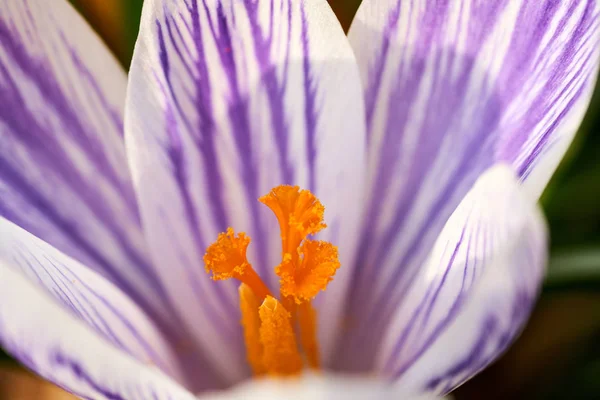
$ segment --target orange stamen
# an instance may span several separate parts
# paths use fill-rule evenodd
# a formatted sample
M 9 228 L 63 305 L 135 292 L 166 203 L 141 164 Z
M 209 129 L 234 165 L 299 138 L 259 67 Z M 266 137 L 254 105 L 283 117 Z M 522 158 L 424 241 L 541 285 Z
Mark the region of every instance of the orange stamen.
M 324 290 L 333 277 L 340 265 L 337 248 L 330 243 L 322 241 L 305 240 L 298 250 L 299 255 L 298 264 L 294 264 L 290 256 L 286 255 L 283 261 L 275 270 L 280 279 L 281 292 L 283 296 L 287 296 L 294 297 L 297 304 L 310 300 L 316 296 L 320 290 Z
M 281 302 L 273 297 L 268 288 L 248 262 L 246 252 L 251 239 L 242 232 L 236 235 L 231 227 L 218 235 L 216 242 L 209 246 L 204 257 L 207 272 L 212 272 L 212 279 L 219 280 L 234 278 L 242 282 L 239 288 L 241 316 L 248 361 L 255 375 L 292 375 L 301 372 L 303 363 L 294 328 L 298 333 L 306 362 L 311 368 L 318 369 L 320 365 L 317 335 L 317 313 L 310 302 L 332 279 L 340 265 L 337 248 L 330 243 L 308 239 L 308 235 L 314 235 L 327 226 L 323 222 L 324 207 L 309 190 L 300 190 L 298 186 L 281 185 L 272 189 L 270 193 L 258 199 L 272 210 L 279 222 L 282 244 L 282 262 L 274 270 L 280 278 Z
M 218 235 L 217 241 L 208 247 L 204 256 L 205 267 L 207 272 L 212 272 L 212 280 L 223 280 L 235 278 L 249 286 L 254 292 L 257 297 L 262 300 L 271 293 L 268 288 L 254 270 L 248 261 L 246 255 L 247 248 L 250 242 L 250 238 L 241 232 L 236 236 L 232 228 L 228 228 L 226 232 Z
M 255 375 L 262 375 L 266 372 L 263 363 L 263 347 L 260 340 L 260 324 L 259 309 L 260 303 L 251 288 L 247 285 L 242 283 L 239 287 L 240 302 L 240 306 L 242 318 L 241 321 L 243 328 L 247 355 L 247 359 Z
M 317 323 L 317 318 L 316 311 L 313 307 L 310 302 L 306 302 L 297 306 L 297 315 L 299 326 L 300 340 L 308 363 L 311 368 L 316 369 L 320 367 L 318 342 L 317 341 L 317 333 L 316 329 Z
M 274 298 L 268 295 L 259 309 L 259 314 L 261 322 L 260 331 L 260 337 L 263 348 L 263 365 L 268 375 L 291 375 L 298 374 L 302 368 L 302 362 L 291 323 L 291 314 Z

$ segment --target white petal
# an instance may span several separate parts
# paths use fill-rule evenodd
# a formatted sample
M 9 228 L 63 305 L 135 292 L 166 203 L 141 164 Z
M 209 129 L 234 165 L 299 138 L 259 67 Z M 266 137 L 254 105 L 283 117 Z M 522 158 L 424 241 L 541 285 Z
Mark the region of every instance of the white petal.
M 131 68 L 126 115 L 126 141 L 145 226 L 155 261 L 163 267 L 159 271 L 180 314 L 220 371 L 232 381 L 248 375 L 242 343 L 235 282 L 212 282 L 204 270 L 202 260 L 206 247 L 229 226 L 249 234 L 252 240 L 249 251 L 250 261 L 274 290 L 276 281 L 273 269 L 281 260 L 280 235 L 275 217 L 256 200 L 278 184 L 297 184 L 314 192 L 325 205 L 329 233 L 322 236 L 339 243 L 343 263 L 351 265 L 361 200 L 364 165 L 364 116 L 359 76 L 354 57 L 340 26 L 325 0 L 288 1 L 215 0 L 145 1 L 140 34 Z M 334 319 L 339 305 L 339 296 L 333 296 L 324 305 L 322 316 Z M 322 346 L 326 352 L 334 331 L 323 330 L 330 340 L 323 339 Z M 336 280 L 341 292 L 344 288 L 343 271 Z
M 143 362 L 155 364 L 170 375 L 183 380 L 176 356 L 172 349 L 155 326 L 135 303 L 111 283 L 101 276 L 0 216 L 0 261 L 5 269 L 9 268 L 27 277 L 32 284 L 51 296 L 66 309 L 76 316 L 93 331 L 99 334 L 116 347 Z M 9 301 L 29 301 L 26 297 L 20 296 Z
M 103 400 L 133 400 L 162 399 L 193 400 L 193 396 L 164 375 L 156 367 L 141 363 L 115 348 L 58 305 L 48 296 L 35 287 L 4 261 L 0 261 L 0 343 L 4 349 L 28 367 L 45 378 L 83 398 Z
M 439 394 L 448 392 L 488 365 L 511 344 L 523 327 L 536 300 L 545 269 L 547 258 L 547 234 L 545 222 L 539 209 L 524 193 L 510 166 L 494 166 L 482 176 L 447 222 L 431 253 L 428 261 L 419 272 L 399 309 L 395 310 L 377 359 L 377 367 L 385 375 L 397 379 L 398 386 L 408 393 L 431 391 Z

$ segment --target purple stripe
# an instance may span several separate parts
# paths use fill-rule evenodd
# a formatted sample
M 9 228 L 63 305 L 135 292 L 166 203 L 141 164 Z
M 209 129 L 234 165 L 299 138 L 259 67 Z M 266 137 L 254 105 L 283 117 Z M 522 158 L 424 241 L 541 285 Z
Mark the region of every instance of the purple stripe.
M 200 24 L 198 4 L 197 0 L 192 0 L 192 11 L 191 9 L 192 25 L 191 29 L 197 53 L 195 61 L 195 65 L 197 72 L 195 79 L 196 87 L 196 104 L 200 119 L 196 138 L 202 140 L 197 142 L 202 155 L 206 177 L 210 186 L 210 203 L 218 225 L 224 230 L 229 224 L 228 218 L 224 208 L 222 178 L 216 157 L 216 153 L 214 141 L 217 134 L 213 114 L 211 97 L 212 91 L 208 74 L 208 67 L 204 47 L 204 39 Z
M 192 0 L 192 33 L 197 53 L 194 63 L 196 74 L 192 76 L 196 86 L 194 101 L 199 117 L 198 126 L 196 130 L 186 117 L 181 106 L 171 80 L 170 56 L 167 47 L 161 22 L 156 21 L 161 68 L 167 87 L 163 88 L 159 80 L 157 80 L 164 92 L 166 98 L 173 100 L 173 103 L 167 102 L 166 114 L 168 141 L 167 152 L 187 217 L 186 221 L 200 252 L 202 252 L 214 238 L 205 239 L 198 224 L 200 215 L 189 190 L 189 175 L 186 171 L 186 150 L 182 146 L 178 124 L 178 117 L 182 117 L 187 129 L 191 134 L 197 149 L 201 154 L 201 159 L 204 165 L 203 169 L 210 189 L 205 192 L 210 198 L 210 208 L 217 224 L 223 232 L 229 225 L 228 219 L 224 206 L 222 179 L 216 157 L 214 138 L 217 133 L 213 116 L 210 96 L 212 90 L 209 83 L 207 61 L 204 56 L 203 37 L 200 25 L 197 1 Z M 217 309 L 204 300 L 205 293 L 196 281 L 196 277 L 193 271 L 186 270 L 200 305 L 213 324 L 232 340 L 239 335 L 237 327 L 232 325 L 229 316 L 237 313 L 237 305 L 232 303 L 226 292 L 234 286 L 234 282 L 224 282 L 213 286 L 212 291 L 222 309 Z M 179 28 L 167 18 L 163 22 L 171 44 L 176 42 L 173 33 Z M 183 55 L 178 47 L 173 47 L 179 57 Z M 184 57 L 181 62 L 186 62 Z
M 240 171 L 244 185 L 246 200 L 252 219 L 255 233 L 258 239 L 266 236 L 266 228 L 261 221 L 259 209 L 260 205 L 256 199 L 265 193 L 259 193 L 257 166 L 253 160 L 253 146 L 252 142 L 254 135 L 251 129 L 250 121 L 249 103 L 247 95 L 243 95 L 237 77 L 238 67 L 233 56 L 233 45 L 230 35 L 230 25 L 236 21 L 229 22 L 224 13 L 223 6 L 219 3 L 216 10 L 218 25 L 218 35 L 213 29 L 213 35 L 217 44 L 222 65 L 228 77 L 227 81 L 231 90 L 232 95 L 229 101 L 229 117 L 232 124 L 239 157 L 244 170 Z M 254 246 L 257 246 L 258 264 L 257 269 L 263 277 L 268 275 L 268 251 L 265 240 L 254 240 Z M 266 72 L 261 78 L 269 83 L 270 73 L 274 74 L 274 70 Z M 282 123 L 274 116 L 278 111 L 271 112 L 273 124 Z M 250 22 L 252 29 L 256 29 L 253 16 L 249 11 Z M 267 85 L 270 97 L 272 87 Z M 266 52 L 260 55 L 267 56 L 266 49 L 260 49 Z M 205 6 L 209 16 L 208 7 L 205 1 Z M 257 43 L 261 36 L 255 38 Z M 244 2 L 245 6 L 248 7 L 248 2 Z M 255 51 L 261 51 L 255 47 Z M 271 106 L 276 107 L 276 103 Z M 284 127 L 276 126 L 281 129 Z
M 556 86 L 564 81 L 565 71 L 560 66 L 570 65 L 577 52 L 576 48 L 581 42 L 584 36 L 594 21 L 592 14 L 594 6 L 593 2 L 589 2 L 586 8 L 584 15 L 580 20 L 571 39 L 558 59 L 557 66 L 549 77 L 544 89 L 538 96 L 535 103 L 539 104 L 538 109 L 542 107 L 546 108 L 538 111 L 533 109 L 533 113 L 538 116 L 531 121 L 531 126 L 524 126 L 523 131 L 527 132 L 531 127 L 538 123 L 547 113 L 548 109 L 552 105 L 543 100 L 553 97 L 550 95 L 556 91 Z M 559 114 L 548 129 L 544 132 L 526 158 L 518 167 L 521 176 L 526 176 L 529 172 L 538 156 L 543 153 L 551 138 L 553 133 L 563 119 L 571 110 L 583 94 L 586 87 L 586 83 L 593 81 L 594 77 L 589 73 L 584 75 L 583 70 L 590 62 L 593 54 L 591 51 L 582 64 L 581 62 L 581 67 L 561 92 L 556 95 L 555 98 L 564 98 L 567 90 L 575 90 L 575 92 L 569 100 L 566 106 Z M 578 79 L 582 77 L 586 77 L 582 80 Z
M 528 293 L 523 292 L 516 295 L 510 318 L 511 324 L 507 327 L 502 327 L 499 316 L 490 315 L 483 321 L 477 340 L 466 354 L 450 366 L 442 373 L 429 379 L 424 388 L 437 391 L 445 394 L 463 382 L 465 378 L 473 375 L 491 363 L 501 352 L 505 350 L 515 337 L 530 314 L 535 299 Z M 497 338 L 493 349 L 486 351 L 493 339 Z
M 16 253 L 19 257 L 14 257 L 18 265 L 25 266 L 28 271 L 36 276 L 40 285 L 44 287 L 63 303 L 70 310 L 91 325 L 97 332 L 101 333 L 116 345 L 136 357 L 140 356 L 129 348 L 113 330 L 111 324 L 107 322 L 104 316 L 111 315 L 116 318 L 129 334 L 124 335 L 129 336 L 144 349 L 145 355 L 156 361 L 165 370 L 169 370 L 165 359 L 156 352 L 153 347 L 157 343 L 151 344 L 139 333 L 126 316 L 119 311 L 112 303 L 89 285 L 89 276 L 84 279 L 78 274 L 73 271 L 69 265 L 59 261 L 51 256 L 40 253 L 38 257 L 30 248 L 34 243 L 22 242 L 24 243 L 14 245 Z M 111 299 L 117 301 L 132 301 L 124 296 Z M 105 310 L 103 311 L 91 302 L 95 299 Z M 30 261 L 29 255 L 33 257 L 34 262 Z M 113 294 L 119 292 L 115 287 Z
M 87 384 L 95 391 L 110 399 L 121 400 L 125 400 L 125 398 L 108 389 L 104 388 L 93 380 L 84 370 L 79 363 L 72 360 L 67 355 L 62 353 L 60 349 L 50 349 L 48 354 L 50 363 L 55 367 L 66 367 L 81 380 Z M 2 347 L 23 364 L 33 371 L 44 373 L 44 377 L 57 385 L 82 398 L 87 399 L 92 399 L 81 393 L 75 393 L 71 387 L 65 387 L 63 381 L 55 378 L 44 370 L 19 344 L 9 340 L 3 333 L 7 329 L 3 326 L 6 321 L 0 320 L 0 343 Z
M 70 289 L 75 289 L 80 297 L 94 312 L 95 316 L 86 320 L 100 322 L 104 328 L 105 333 L 115 343 L 124 350 L 135 357 L 136 356 L 130 348 L 119 339 L 109 323 L 103 318 L 103 313 L 107 313 L 115 317 L 129 333 L 136 342 L 143 348 L 145 353 L 155 362 L 164 370 L 169 370 L 163 357 L 156 352 L 152 343 L 150 343 L 136 329 L 125 315 L 121 313 L 117 307 L 107 299 L 91 288 L 85 281 L 81 279 L 62 263 L 60 267 L 50 260 L 48 260 L 53 267 L 56 275 L 61 277 L 62 285 L 56 285 L 66 288 L 70 293 L 74 294 Z M 96 299 L 106 310 L 100 311 L 87 299 L 91 297 Z M 70 274 L 72 278 L 66 277 L 65 271 Z M 76 279 L 76 284 L 71 284 L 73 279 Z M 83 288 L 85 293 L 78 289 Z
M 71 222 L 65 219 L 49 204 L 48 200 L 44 197 L 28 184 L 26 179 L 14 170 L 4 159 L 0 157 L 0 176 L 3 182 L 11 184 L 12 188 L 29 200 L 30 204 L 35 208 L 40 210 L 43 215 L 81 250 L 95 262 L 107 276 L 110 280 L 123 290 L 139 304 L 143 306 L 150 314 L 156 314 L 152 310 L 148 303 L 127 280 L 124 280 L 112 264 L 88 241 L 86 237 L 81 235 Z M 5 213 L 0 207 L 1 215 L 18 224 L 20 222 L 18 216 Z M 162 293 L 162 289 L 158 289 L 158 283 L 154 283 L 157 293 Z
M 373 63 L 374 64 L 369 73 L 369 77 L 372 77 L 367 86 L 365 96 L 367 131 L 367 140 L 370 140 L 371 127 L 373 122 L 373 117 L 376 107 L 377 98 L 381 88 L 384 67 L 390 50 L 390 38 L 396 31 L 400 16 L 400 12 L 402 8 L 402 2 L 398 1 L 395 8 L 390 14 L 387 25 L 383 31 L 382 43 Z M 415 91 L 410 91 L 407 93 L 412 93 Z
M 81 364 L 59 350 L 57 348 L 50 357 L 53 365 L 58 368 L 65 368 L 77 377 L 77 379 L 83 382 L 96 392 L 97 392 L 107 399 L 114 400 L 126 400 L 126 398 L 121 396 L 120 394 L 103 386 L 95 381 L 86 371 Z M 71 387 L 65 389 L 72 391 Z M 60 384 L 60 382 L 56 382 L 55 383 Z
M 582 51 L 580 46 L 587 32 L 598 30 L 592 26 L 598 15 L 591 15 L 596 6 L 594 0 L 586 1 L 584 13 L 577 23 L 576 27 L 557 59 L 551 66 L 545 67 L 544 74 L 547 78 L 543 88 L 534 100 L 525 120 L 507 137 L 499 155 L 500 159 L 516 162 L 518 158 L 525 151 L 524 146 L 536 131 L 536 126 L 546 117 L 549 109 L 557 99 L 561 99 L 568 89 L 573 88 L 573 84 L 576 83 L 575 95 L 569 100 L 566 109 L 557 116 L 552 124 L 553 128 L 558 127 L 562 119 L 571 108 L 572 104 L 579 99 L 587 82 L 592 79 L 591 71 L 587 71 L 588 78 L 582 81 L 575 79 L 583 73 L 586 62 L 580 63 L 580 68 L 576 72 L 574 78 L 570 80 L 563 91 L 557 93 L 558 86 L 561 85 L 574 64 L 575 56 Z M 531 25 L 531 20 L 537 18 L 539 33 L 535 36 L 535 40 L 528 40 L 518 35 L 514 35 L 509 54 L 516 54 L 522 56 L 513 60 L 507 60 L 501 73 L 502 82 L 506 82 L 505 94 L 513 98 L 520 94 L 523 86 L 529 76 L 521 71 L 533 68 L 534 62 L 549 57 L 552 50 L 552 46 L 564 31 L 574 11 L 584 1 L 573 1 L 565 16 L 559 21 L 549 45 L 541 50 L 539 57 L 534 61 L 533 57 L 540 49 L 542 35 L 548 31 L 548 21 L 552 19 L 557 10 L 548 3 L 544 10 L 532 10 L 526 7 L 522 8 L 518 22 L 523 26 Z M 541 155 L 551 135 L 555 133 L 554 129 L 548 129 L 538 140 L 533 151 L 526 155 L 526 160 L 516 167 L 523 173 L 532 165 L 536 156 Z M 592 55 L 595 51 L 594 46 L 590 45 L 587 50 Z M 553 6 L 557 6 L 559 2 L 553 2 Z
M 91 72 L 79 57 L 75 50 L 71 49 L 71 59 L 74 65 L 77 69 L 80 76 L 84 78 L 87 83 L 91 87 L 96 99 L 100 102 L 100 106 L 107 111 L 111 118 L 109 122 L 111 123 L 113 127 L 112 131 L 118 135 L 122 141 L 124 134 L 124 129 L 123 120 L 120 114 L 109 104 L 98 83 Z M 122 185 L 121 189 L 123 193 L 128 193 L 125 197 L 127 198 L 131 208 L 139 215 L 133 189 L 130 185 Z
M 494 316 L 490 316 L 483 322 L 481 330 L 478 336 L 478 341 L 474 343 L 471 350 L 467 353 L 465 357 L 450 368 L 443 374 L 430 379 L 426 386 L 427 389 L 432 390 L 437 389 L 443 382 L 449 382 L 448 386 L 444 388 L 443 393 L 455 386 L 455 383 L 451 383 L 462 374 L 466 372 L 470 372 L 474 370 L 473 366 L 475 365 L 479 366 L 488 364 L 484 361 L 482 364 L 481 356 L 484 352 L 489 340 L 498 328 L 499 322 Z
M 261 82 L 267 90 L 267 94 L 269 102 L 272 128 L 275 134 L 274 138 L 277 145 L 280 162 L 280 168 L 284 184 L 291 184 L 293 177 L 293 169 L 289 159 L 288 143 L 289 131 L 284 112 L 285 106 L 283 99 L 286 88 L 287 75 L 281 83 L 276 77 L 277 67 L 270 58 L 270 50 L 272 43 L 272 37 L 265 37 L 259 20 L 258 9 L 258 4 L 253 4 L 249 1 L 244 1 L 249 18 L 253 35 L 255 56 L 259 64 L 261 72 Z M 288 0 L 288 8 L 292 6 Z M 271 15 L 271 22 L 274 16 Z
M 166 110 L 166 115 L 167 127 L 166 132 L 169 138 L 167 151 L 180 196 L 183 202 L 185 212 L 188 217 L 186 219 L 195 241 L 199 248 L 205 249 L 207 245 L 205 240 L 202 236 L 201 231 L 198 225 L 198 217 L 194 203 L 188 189 L 188 177 L 181 140 L 179 136 L 179 130 L 171 103 L 167 103 Z M 219 299 L 218 303 L 226 308 L 221 312 L 218 312 L 205 301 L 199 301 L 203 309 L 207 314 L 213 323 L 225 332 L 230 331 L 231 327 L 227 323 L 227 319 L 222 316 L 234 310 L 233 305 L 228 300 L 225 294 L 222 285 L 215 285 L 214 289 Z M 162 30 L 161 25 L 157 22 L 157 28 L 159 43 L 161 66 L 164 72 L 164 76 L 168 86 L 168 91 L 172 94 L 173 90 L 170 78 L 170 67 Z M 190 282 L 194 282 L 195 278 L 192 271 L 186 271 L 189 277 Z M 197 287 L 196 294 L 200 296 L 201 292 Z M 178 103 L 173 103 L 176 108 L 179 108 Z M 166 93 L 164 94 L 168 97 L 172 97 Z
M 310 44 L 308 34 L 308 22 L 304 5 L 302 2 L 302 44 L 303 52 L 305 56 L 303 60 L 304 90 L 305 105 L 304 115 L 306 127 L 306 137 L 307 159 L 309 170 L 309 180 L 308 189 L 314 191 L 315 189 L 315 167 L 317 151 L 315 140 L 318 114 L 316 110 L 316 104 L 317 82 L 312 78 L 311 65 L 309 57 L 310 51 Z
M 89 131 L 77 112 L 73 108 L 58 84 L 58 80 L 50 66 L 46 64 L 46 60 L 36 60 L 28 54 L 24 44 L 11 31 L 4 21 L 0 20 L 0 43 L 6 55 L 28 79 L 35 83 L 38 89 L 48 105 L 53 108 L 65 126 L 64 134 L 68 135 L 72 143 L 89 156 L 89 160 L 94 163 L 97 170 L 102 175 L 130 201 L 129 206 L 135 203 L 132 198 L 132 192 L 125 190 L 123 182 L 119 179 L 117 173 L 108 160 L 102 146 L 96 139 L 96 133 Z M 59 152 L 56 156 L 60 156 L 63 149 L 60 143 L 56 141 L 59 135 L 49 135 L 39 128 L 33 129 L 28 124 L 26 129 L 22 129 L 22 124 L 31 123 L 36 120 L 24 119 L 29 112 L 16 86 L 3 65 L 3 75 L 7 82 L 14 91 L 13 93 L 4 93 L 2 97 L 4 101 L 0 108 L 5 110 L 1 117 L 9 125 L 20 132 L 12 139 L 25 142 L 30 149 L 36 148 L 40 145 L 49 150 Z M 108 108 L 107 112 L 113 115 L 117 113 L 113 110 Z M 91 75 L 85 78 L 93 81 Z M 132 212 L 137 212 L 133 207 Z M 14 104 L 11 100 L 19 103 Z
M 117 347 L 134 356 L 135 357 L 106 321 L 101 316 L 96 308 L 80 293 L 74 293 L 71 287 L 65 284 L 65 278 L 51 261 L 47 260 L 54 268 L 54 275 L 45 270 L 53 284 L 53 290 L 55 298 L 63 299 L 67 300 L 63 304 L 69 307 L 73 313 L 89 324 L 97 332 L 103 336 Z M 62 282 L 56 282 L 58 278 Z
M 424 318 L 420 327 L 420 332 L 424 332 L 440 292 L 453 268 L 462 268 L 463 271 L 461 285 L 445 317 L 437 322 L 432 332 L 424 336 L 419 337 L 420 347 L 414 350 L 411 357 L 402 364 L 394 374 L 400 375 L 413 365 L 418 359 L 431 345 L 454 319 L 461 308 L 465 299 L 469 293 L 469 289 L 466 285 L 466 279 L 468 271 L 476 266 L 471 266 L 468 259 L 464 266 L 458 265 L 454 265 L 455 258 L 462 244 L 465 234 L 464 229 L 460 238 L 437 286 L 432 285 L 428 290 L 422 302 L 417 309 L 390 354 L 384 369 L 389 371 L 402 350 L 406 347 L 405 345 L 406 337 L 417 328 L 415 319 L 421 314 Z M 470 254 L 471 240 L 467 244 L 466 254 Z M 428 300 L 430 290 L 435 291 L 431 300 Z M 428 307 L 423 314 L 420 312 L 426 306 Z M 472 238 L 477 238 L 477 233 L 471 237 Z
M 439 294 L 450 272 L 457 254 L 461 247 L 465 234 L 465 230 L 463 230 L 461 236 L 454 249 L 448 263 L 445 268 L 438 286 L 432 284 L 427 290 L 422 301 L 414 311 L 411 317 L 395 345 L 392 350 L 384 369 L 388 371 L 397 356 L 404 348 L 409 335 L 417 328 L 417 319 L 422 316 L 426 317 L 419 327 L 422 329 L 428 318 Z M 453 309 L 459 300 L 458 296 L 450 309 Z M 433 299 L 429 299 L 431 295 L 433 295 Z M 427 310 L 423 313 L 426 306 Z M 471 246 L 469 242 L 467 246 Z M 465 272 L 467 267 L 465 264 Z

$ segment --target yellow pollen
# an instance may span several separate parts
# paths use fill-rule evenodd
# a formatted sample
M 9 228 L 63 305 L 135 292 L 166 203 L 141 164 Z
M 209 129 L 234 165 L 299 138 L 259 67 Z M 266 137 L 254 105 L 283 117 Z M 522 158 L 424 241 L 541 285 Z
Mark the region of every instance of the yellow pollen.
M 281 232 L 282 248 L 282 261 L 274 270 L 280 278 L 280 289 L 281 301 L 277 300 L 249 263 L 246 254 L 251 239 L 242 232 L 235 234 L 232 228 L 218 235 L 217 240 L 207 248 L 204 260 L 206 271 L 212 274 L 212 280 L 237 279 L 243 283 L 239 287 L 241 318 L 248 361 L 255 375 L 272 375 L 281 376 L 299 374 L 303 366 L 303 359 L 311 368 L 318 369 L 320 364 L 317 336 L 317 313 L 310 302 L 318 293 L 326 288 L 340 266 L 337 247 L 328 242 L 308 239 L 308 235 L 314 235 L 326 227 L 323 218 L 325 207 L 309 190 L 302 190 L 297 186 L 280 185 L 258 200 L 270 208 L 278 220 Z M 301 353 L 298 344 L 302 347 L 304 358 Z
M 289 296 L 294 298 L 297 304 L 310 300 L 316 296 L 320 290 L 325 290 L 326 286 L 333 278 L 333 276 L 340 265 L 337 248 L 330 243 L 321 241 L 314 241 L 306 239 L 302 244 L 298 250 L 299 256 L 296 265 L 290 256 L 286 254 L 283 261 L 275 270 L 280 279 L 281 292 L 283 296 Z
M 269 375 L 289 375 L 298 374 L 302 368 L 302 362 L 291 323 L 291 315 L 275 298 L 268 296 L 260 307 L 259 312 L 261 322 L 260 331 L 260 338 L 263 348 L 263 364 L 265 369 Z

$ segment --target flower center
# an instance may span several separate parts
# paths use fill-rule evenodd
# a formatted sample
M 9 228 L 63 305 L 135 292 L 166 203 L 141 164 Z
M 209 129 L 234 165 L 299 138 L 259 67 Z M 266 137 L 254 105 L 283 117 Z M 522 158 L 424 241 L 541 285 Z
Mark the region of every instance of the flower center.
M 325 289 L 340 265 L 337 248 L 330 243 L 308 239 L 308 235 L 313 235 L 326 227 L 323 222 L 324 206 L 309 190 L 301 190 L 296 186 L 280 185 L 258 200 L 272 210 L 279 222 L 282 242 L 282 261 L 274 270 L 280 278 L 280 299 L 276 298 L 248 262 L 246 252 L 251 239 L 243 233 L 235 234 L 232 228 L 218 235 L 217 241 L 208 247 L 204 259 L 207 272 L 212 272 L 212 279 L 219 280 L 234 278 L 241 282 L 239 289 L 241 314 L 248 361 L 255 375 L 297 375 L 305 364 L 315 369 L 319 368 L 319 353 L 316 335 L 316 311 L 310 302 L 320 291 Z

